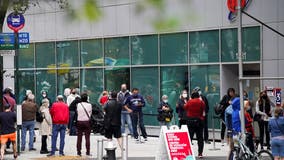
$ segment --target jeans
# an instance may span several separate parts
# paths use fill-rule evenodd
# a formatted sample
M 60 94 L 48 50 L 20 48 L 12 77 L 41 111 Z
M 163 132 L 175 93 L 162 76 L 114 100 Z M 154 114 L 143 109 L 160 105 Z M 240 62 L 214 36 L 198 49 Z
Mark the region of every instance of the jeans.
M 22 122 L 22 131 L 21 135 L 22 133 L 21 142 L 21 149 L 24 150 L 25 150 L 26 138 L 26 133 L 28 129 L 29 133 L 29 149 L 32 149 L 33 147 L 34 133 L 35 121 L 26 121 Z
M 83 133 L 85 136 L 86 150 L 86 154 L 89 155 L 90 153 L 90 135 L 91 131 L 90 122 L 88 121 L 78 121 L 77 124 L 77 152 L 78 155 L 81 155 L 82 139 Z
M 204 122 L 200 120 L 200 124 L 198 126 L 194 126 L 189 123 L 187 123 L 188 128 L 190 136 L 191 141 L 193 140 L 194 134 L 195 132 L 196 134 L 196 135 L 198 143 L 198 154 L 202 154 L 203 152 L 204 145 L 203 134 L 203 130 L 204 124 L 203 124 Z
M 132 136 L 133 134 L 133 130 L 132 123 L 130 115 L 130 113 L 126 112 L 122 112 L 121 115 L 121 133 L 125 133 L 125 122 L 127 122 L 129 131 Z
M 70 132 L 70 136 L 75 136 L 77 133 L 76 134 L 77 130 L 76 125 L 74 123 L 74 119 L 78 117 L 75 117 L 75 111 L 70 111 L 69 116 L 70 114 L 69 118 L 69 122 L 68 127 Z
M 143 119 L 143 115 L 142 111 L 138 112 L 132 112 L 131 115 L 132 122 L 133 128 L 133 134 L 134 138 L 138 138 L 137 125 L 139 121 L 139 126 L 141 130 L 142 134 L 143 137 L 146 138 L 147 138 L 147 134 L 145 129 Z
M 258 120 L 259 129 L 260 139 L 260 143 L 261 147 L 263 147 L 264 141 L 264 133 L 266 137 L 266 143 L 267 147 L 270 147 L 270 134 L 268 128 L 268 121 L 260 120 L 259 122 Z
M 167 126 L 168 130 L 170 126 L 170 122 L 160 121 L 159 120 L 159 125 L 162 126 Z
M 64 124 L 53 124 L 52 127 L 52 147 L 51 154 L 54 155 L 56 150 L 56 145 L 58 134 L 59 132 L 60 136 L 60 143 L 59 154 L 64 154 L 63 150 L 64 148 L 65 143 L 65 139 L 66 125 Z

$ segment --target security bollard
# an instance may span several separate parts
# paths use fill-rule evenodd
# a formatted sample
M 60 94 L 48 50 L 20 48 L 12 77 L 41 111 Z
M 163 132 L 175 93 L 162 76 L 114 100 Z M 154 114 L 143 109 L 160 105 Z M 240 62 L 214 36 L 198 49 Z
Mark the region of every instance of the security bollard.
M 122 160 L 127 160 L 128 156 L 128 135 L 125 133 L 123 133 L 122 136 L 122 151 L 121 152 L 122 156 L 121 154 Z
M 116 160 L 116 156 L 115 152 L 116 148 L 113 144 L 112 141 L 109 141 L 106 148 L 105 149 L 107 152 L 107 160 Z
M 97 153 L 98 151 L 97 156 L 97 160 L 103 160 L 103 140 L 102 139 L 98 139 L 97 142 Z

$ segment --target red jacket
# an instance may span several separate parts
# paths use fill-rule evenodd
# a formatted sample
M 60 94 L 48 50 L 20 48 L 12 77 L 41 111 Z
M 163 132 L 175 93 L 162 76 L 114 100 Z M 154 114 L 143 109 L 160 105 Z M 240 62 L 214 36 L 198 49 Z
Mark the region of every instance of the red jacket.
M 50 112 L 52 119 L 52 123 L 55 124 L 68 124 L 69 120 L 69 109 L 67 105 L 63 102 L 55 102 L 54 104 L 53 102 L 52 108 L 51 106 Z
M 193 98 L 195 99 L 191 99 L 185 104 L 184 108 L 187 113 L 187 117 L 192 118 L 198 118 L 202 120 L 204 120 L 205 107 L 205 103 L 201 100 L 198 98 Z

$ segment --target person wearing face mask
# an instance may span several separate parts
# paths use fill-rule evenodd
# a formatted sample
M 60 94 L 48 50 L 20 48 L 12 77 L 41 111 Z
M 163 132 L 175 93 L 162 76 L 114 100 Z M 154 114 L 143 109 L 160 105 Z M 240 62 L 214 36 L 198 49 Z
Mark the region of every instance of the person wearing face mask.
M 171 108 L 169 103 L 168 102 L 168 97 L 167 95 L 163 95 L 161 99 L 163 100 L 161 101 L 159 106 L 157 110 L 158 112 L 158 116 L 157 118 L 159 122 L 160 126 L 163 126 L 164 125 L 168 127 L 168 128 L 170 127 L 170 123 L 173 116 L 173 109 Z
M 76 133 L 76 126 L 73 122 L 73 121 L 75 117 L 76 112 L 73 107 L 70 107 L 72 103 L 75 99 L 79 97 L 80 99 L 80 97 L 77 93 L 77 92 L 76 88 L 72 88 L 71 90 L 71 94 L 67 97 L 67 105 L 69 108 L 69 116 L 70 120 L 69 118 L 68 129 L 68 133 L 71 135 L 69 136 L 74 136 L 78 135 Z
M 180 97 L 177 102 L 176 105 L 176 113 L 178 113 L 179 127 L 181 127 L 181 125 L 187 125 L 186 120 L 187 119 L 186 112 L 184 110 L 184 105 L 187 103 L 188 99 L 188 95 L 187 90 L 183 90 Z
M 270 100 L 266 93 L 266 91 L 261 91 L 263 92 L 260 92 L 258 101 L 256 103 L 256 114 L 260 115 L 260 118 L 256 121 L 258 121 L 260 138 L 259 140 L 260 140 L 261 149 L 263 149 L 264 137 L 264 133 L 266 138 L 267 149 L 270 149 L 270 136 L 268 128 L 268 122 L 269 120 L 272 116 L 272 107 L 276 106 L 270 101 Z
M 247 139 L 246 144 L 249 148 L 252 153 L 254 153 L 254 142 L 253 140 L 255 137 L 254 129 L 252 124 L 253 122 L 253 120 L 249 112 L 251 108 L 250 104 L 248 100 L 245 100 L 244 103 L 244 108 L 245 124 L 245 128 L 247 133 L 249 133 Z
M 135 88 L 133 88 L 132 91 L 132 95 L 129 96 L 126 100 L 124 104 L 125 109 L 130 113 L 132 121 L 133 133 L 134 138 L 137 142 L 139 140 L 138 137 L 137 126 L 139 122 L 139 127 L 141 130 L 144 141 L 147 141 L 147 135 L 146 130 L 144 125 L 142 107 L 146 106 L 145 105 L 145 101 L 143 97 L 139 93 L 139 89 Z
M 42 106 L 42 102 L 45 98 L 46 99 L 50 102 L 51 102 L 50 97 L 49 99 L 47 91 L 43 90 L 41 92 L 40 105 L 38 106 Z M 51 107 L 52 103 L 49 103 L 49 109 Z
M 77 92 L 76 88 L 72 88 L 71 90 L 71 94 L 67 97 L 67 103 L 68 107 L 69 107 L 71 103 L 75 100 L 76 97 L 80 97 L 77 93 Z

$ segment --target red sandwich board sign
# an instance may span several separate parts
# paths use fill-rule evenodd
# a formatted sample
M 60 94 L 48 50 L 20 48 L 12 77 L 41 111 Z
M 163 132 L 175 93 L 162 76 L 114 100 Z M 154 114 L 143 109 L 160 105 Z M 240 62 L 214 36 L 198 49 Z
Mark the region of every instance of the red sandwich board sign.
M 178 126 L 171 126 L 168 130 L 166 126 L 162 126 L 160 134 L 160 138 L 159 147 L 156 157 L 156 160 L 195 160 L 194 151 L 193 153 L 191 141 L 189 136 L 188 129 L 186 125 L 183 125 L 180 130 Z

